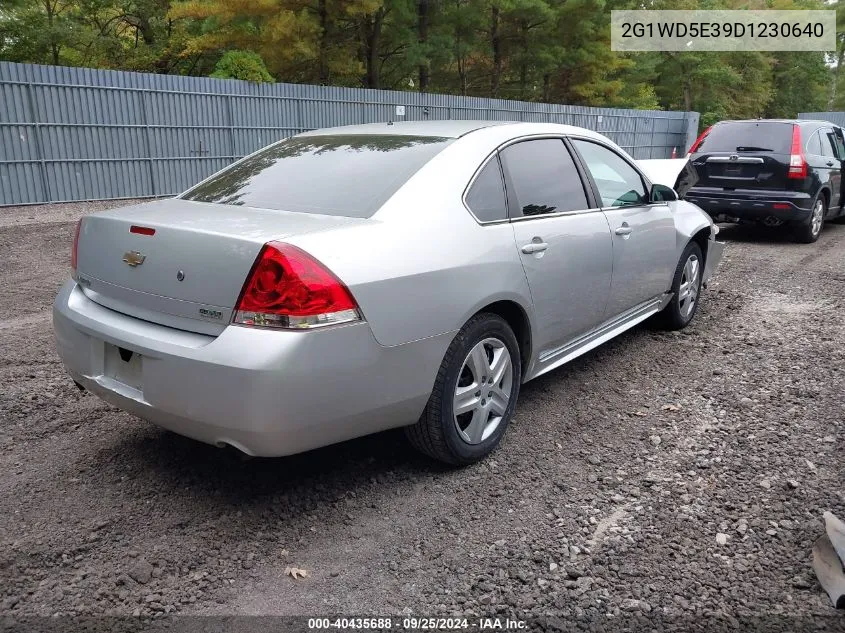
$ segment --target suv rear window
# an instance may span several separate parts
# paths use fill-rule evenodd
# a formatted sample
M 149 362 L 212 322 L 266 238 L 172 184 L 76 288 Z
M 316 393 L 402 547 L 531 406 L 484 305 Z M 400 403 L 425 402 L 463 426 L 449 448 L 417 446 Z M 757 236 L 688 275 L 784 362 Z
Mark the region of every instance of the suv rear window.
M 390 135 L 319 135 L 291 138 L 272 145 L 239 162 L 184 194 L 182 199 L 204 202 L 249 206 L 267 209 L 364 218 L 369 217 L 419 169 L 454 140 L 450 138 Z
M 739 121 L 737 122 L 725 122 L 714 125 L 697 150 L 697 153 L 751 151 L 768 151 L 774 153 L 789 154 L 791 150 L 793 123 L 762 121 Z

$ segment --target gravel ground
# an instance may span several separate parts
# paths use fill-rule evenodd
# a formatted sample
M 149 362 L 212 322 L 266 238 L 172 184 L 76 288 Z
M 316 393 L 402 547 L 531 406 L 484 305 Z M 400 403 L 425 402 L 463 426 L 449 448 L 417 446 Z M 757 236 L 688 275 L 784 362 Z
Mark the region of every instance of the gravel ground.
M 214 614 L 456 614 L 536 618 L 539 629 L 623 621 L 652 625 L 670 617 L 691 623 L 716 614 L 726 622 L 749 616 L 796 624 L 804 616 L 833 616 L 833 628 L 845 628 L 811 573 L 810 548 L 823 529 L 821 514 L 827 509 L 845 517 L 843 390 L 845 386 L 845 226 L 829 225 L 816 245 L 795 245 L 778 234 L 729 228 L 720 235 L 728 244 L 725 260 L 692 326 L 674 335 L 640 327 L 523 389 L 516 417 L 499 451 L 486 462 L 460 470 L 446 470 L 415 454 L 395 431 L 289 458 L 250 460 L 170 434 L 77 391 L 63 371 L 53 346 L 48 308 L 66 273 L 74 217 L 104 205 L 66 205 L 52 208 L 1 210 L 0 328 L 0 616 Z M 296 581 L 284 573 L 288 567 L 304 568 L 309 576 Z

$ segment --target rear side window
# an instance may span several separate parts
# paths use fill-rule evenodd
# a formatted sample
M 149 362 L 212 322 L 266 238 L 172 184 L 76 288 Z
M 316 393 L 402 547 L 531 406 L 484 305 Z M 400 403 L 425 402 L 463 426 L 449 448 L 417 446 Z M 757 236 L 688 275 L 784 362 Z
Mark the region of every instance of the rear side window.
M 587 209 L 588 203 L 583 185 L 572 158 L 561 139 L 540 139 L 517 143 L 504 149 L 501 153 L 503 163 L 514 189 L 514 194 L 519 212 L 516 216 L 531 216 Z
M 588 141 L 573 139 L 573 144 L 584 159 L 599 191 L 602 201 L 602 206 L 621 206 L 645 204 L 649 202 L 644 183 L 639 173 L 622 157 L 604 146 Z
M 773 153 L 790 154 L 791 148 L 793 123 L 762 121 L 730 121 L 714 125 L 697 150 L 697 153 L 757 151 L 768 151 Z
M 813 155 L 822 155 L 821 146 L 818 132 L 814 132 L 810 137 L 807 143 L 806 148 L 806 153 Z
M 467 205 L 479 221 L 486 222 L 507 219 L 507 208 L 503 180 L 498 158 L 494 156 L 484 166 L 471 186 L 465 198 Z
M 370 216 L 418 170 L 453 141 L 449 138 L 389 135 L 320 135 L 291 138 L 277 143 L 237 163 L 183 195 L 183 199 L 204 202 L 249 206 L 267 209 L 365 218 Z

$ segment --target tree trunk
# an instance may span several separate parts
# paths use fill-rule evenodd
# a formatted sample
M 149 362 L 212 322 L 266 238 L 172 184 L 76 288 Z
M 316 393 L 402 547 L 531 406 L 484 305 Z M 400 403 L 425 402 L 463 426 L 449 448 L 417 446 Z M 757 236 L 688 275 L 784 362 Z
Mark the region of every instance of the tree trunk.
M 845 62 L 845 46 L 843 43 L 839 43 L 839 49 L 837 53 L 837 60 L 833 77 L 831 93 L 828 105 L 828 110 L 834 110 L 836 99 L 841 70 L 843 62 Z
M 528 71 L 528 50 L 529 46 L 528 31 L 528 24 L 523 20 L 520 25 L 521 35 L 522 57 L 520 68 L 520 91 L 522 99 L 528 99 L 527 95 Z
M 550 73 L 546 72 L 543 76 L 543 88 L 542 99 L 545 103 L 550 101 L 550 96 L 551 80 Z
M 498 98 L 499 94 L 500 82 L 502 67 L 502 60 L 501 43 L 499 29 L 500 10 L 497 6 L 493 6 L 491 10 L 491 22 L 490 26 L 491 44 L 493 59 L 493 64 L 490 93 L 492 98 Z
M 384 8 L 379 8 L 373 16 L 367 18 L 362 22 L 364 57 L 364 61 L 366 70 L 365 83 L 365 87 L 370 88 L 379 88 L 380 82 L 379 72 L 380 68 L 378 53 L 379 49 L 381 33 L 385 12 Z
M 329 28 L 327 4 L 327 0 L 318 0 L 318 13 L 320 29 L 318 60 L 318 75 L 319 83 L 324 85 L 329 83 L 328 54 Z
M 429 10 L 429 0 L 418 0 L 418 41 L 425 57 L 418 67 L 419 91 L 424 92 L 428 87 L 430 79 L 430 74 L 427 44 L 430 19 Z
M 59 65 L 59 61 L 60 47 L 55 40 L 54 22 L 55 12 L 55 5 L 49 0 L 45 0 L 44 5 L 45 11 L 50 29 L 50 48 L 53 65 Z

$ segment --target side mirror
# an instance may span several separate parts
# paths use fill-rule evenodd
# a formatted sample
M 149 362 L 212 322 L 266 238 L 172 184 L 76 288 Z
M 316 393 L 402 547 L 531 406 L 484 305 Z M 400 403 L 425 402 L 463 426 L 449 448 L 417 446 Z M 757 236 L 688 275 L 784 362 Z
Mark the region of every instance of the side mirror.
M 678 197 L 676 193 L 672 188 L 658 184 L 653 184 L 650 193 L 650 198 L 651 202 L 665 202 L 678 200 Z

